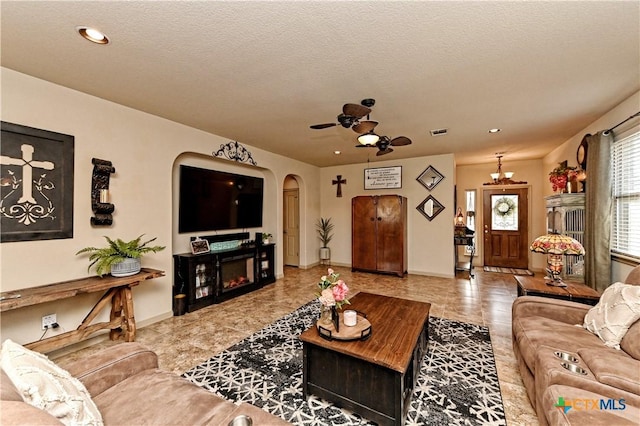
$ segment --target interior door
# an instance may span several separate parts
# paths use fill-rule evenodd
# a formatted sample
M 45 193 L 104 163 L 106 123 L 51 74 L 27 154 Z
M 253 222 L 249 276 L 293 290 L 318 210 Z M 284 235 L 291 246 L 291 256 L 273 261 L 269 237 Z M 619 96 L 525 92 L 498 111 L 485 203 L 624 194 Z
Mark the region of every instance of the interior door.
M 516 189 L 488 189 L 483 191 L 483 198 L 484 266 L 504 267 L 526 269 L 528 268 L 528 249 L 529 245 L 528 226 L 528 188 L 520 188 Z
M 376 231 L 378 222 L 376 212 L 376 198 L 367 196 L 361 196 L 352 198 L 352 267 L 371 270 L 377 270 L 376 259 Z
M 299 189 L 288 189 L 284 191 L 284 208 L 283 245 L 283 249 L 284 265 L 295 266 L 299 266 Z

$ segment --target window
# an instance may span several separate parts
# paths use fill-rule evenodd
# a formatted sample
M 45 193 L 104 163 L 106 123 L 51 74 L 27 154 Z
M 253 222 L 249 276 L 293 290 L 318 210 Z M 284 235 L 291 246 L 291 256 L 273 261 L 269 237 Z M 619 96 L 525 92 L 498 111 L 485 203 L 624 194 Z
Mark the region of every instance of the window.
M 613 253 L 640 259 L 640 131 L 614 142 L 612 148 L 613 214 L 613 229 L 611 247 Z

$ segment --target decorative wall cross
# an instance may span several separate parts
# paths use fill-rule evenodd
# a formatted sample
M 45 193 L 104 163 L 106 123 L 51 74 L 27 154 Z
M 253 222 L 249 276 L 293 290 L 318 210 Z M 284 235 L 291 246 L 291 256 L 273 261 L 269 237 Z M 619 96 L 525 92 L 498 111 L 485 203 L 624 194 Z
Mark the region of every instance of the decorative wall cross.
M 1 242 L 43 240 L 73 238 L 74 160 L 74 136 L 17 124 L 0 121 L 1 142 L 0 147 L 0 238 Z
M 337 175 L 336 180 L 332 180 L 332 185 L 337 185 L 337 190 L 336 197 L 342 197 L 342 190 L 341 185 L 347 183 L 346 179 L 342 179 L 342 175 Z
M 23 144 L 21 146 L 22 158 L 13 158 L 6 156 L 0 156 L 0 164 L 7 165 L 16 165 L 22 167 L 22 196 L 19 198 L 18 203 L 27 203 L 37 204 L 32 192 L 33 184 L 33 178 L 32 176 L 34 167 L 49 170 L 54 170 L 54 163 L 47 161 L 33 161 L 34 146 Z

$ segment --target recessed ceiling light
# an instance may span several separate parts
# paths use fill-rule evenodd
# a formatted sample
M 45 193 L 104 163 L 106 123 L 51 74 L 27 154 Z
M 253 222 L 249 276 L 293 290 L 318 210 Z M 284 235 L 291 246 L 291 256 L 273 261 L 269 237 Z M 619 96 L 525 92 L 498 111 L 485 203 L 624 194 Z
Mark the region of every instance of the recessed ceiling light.
M 339 155 L 341 154 L 341 151 L 337 150 L 336 151 L 335 149 L 334 154 Z
M 99 44 L 107 44 L 110 42 L 107 36 L 100 31 L 96 29 L 89 27 L 80 26 L 76 28 L 76 29 L 81 36 L 87 40 Z
M 499 128 L 493 128 L 488 131 L 490 133 L 497 133 L 501 131 L 501 129 Z

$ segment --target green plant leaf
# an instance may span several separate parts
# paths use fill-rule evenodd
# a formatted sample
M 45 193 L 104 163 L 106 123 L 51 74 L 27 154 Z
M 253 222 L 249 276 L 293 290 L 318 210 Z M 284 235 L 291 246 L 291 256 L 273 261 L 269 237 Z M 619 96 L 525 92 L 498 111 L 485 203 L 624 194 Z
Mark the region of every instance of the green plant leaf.
M 121 239 L 112 239 L 107 236 L 104 236 L 107 242 L 107 247 L 100 248 L 92 247 L 87 247 L 80 250 L 75 255 L 90 253 L 89 258 L 90 263 L 88 269 L 89 272 L 95 266 L 96 273 L 101 276 L 105 274 L 110 273 L 111 265 L 122 261 L 127 258 L 141 258 L 143 254 L 152 252 L 154 253 L 165 249 L 165 246 L 147 246 L 158 238 L 153 238 L 142 243 L 141 242 L 144 233 L 136 238 L 127 242 Z
M 332 240 L 333 236 L 332 232 L 335 224 L 331 223 L 331 218 L 321 218 L 317 221 L 316 225 L 318 237 L 322 243 L 322 247 L 327 247 L 331 240 Z

